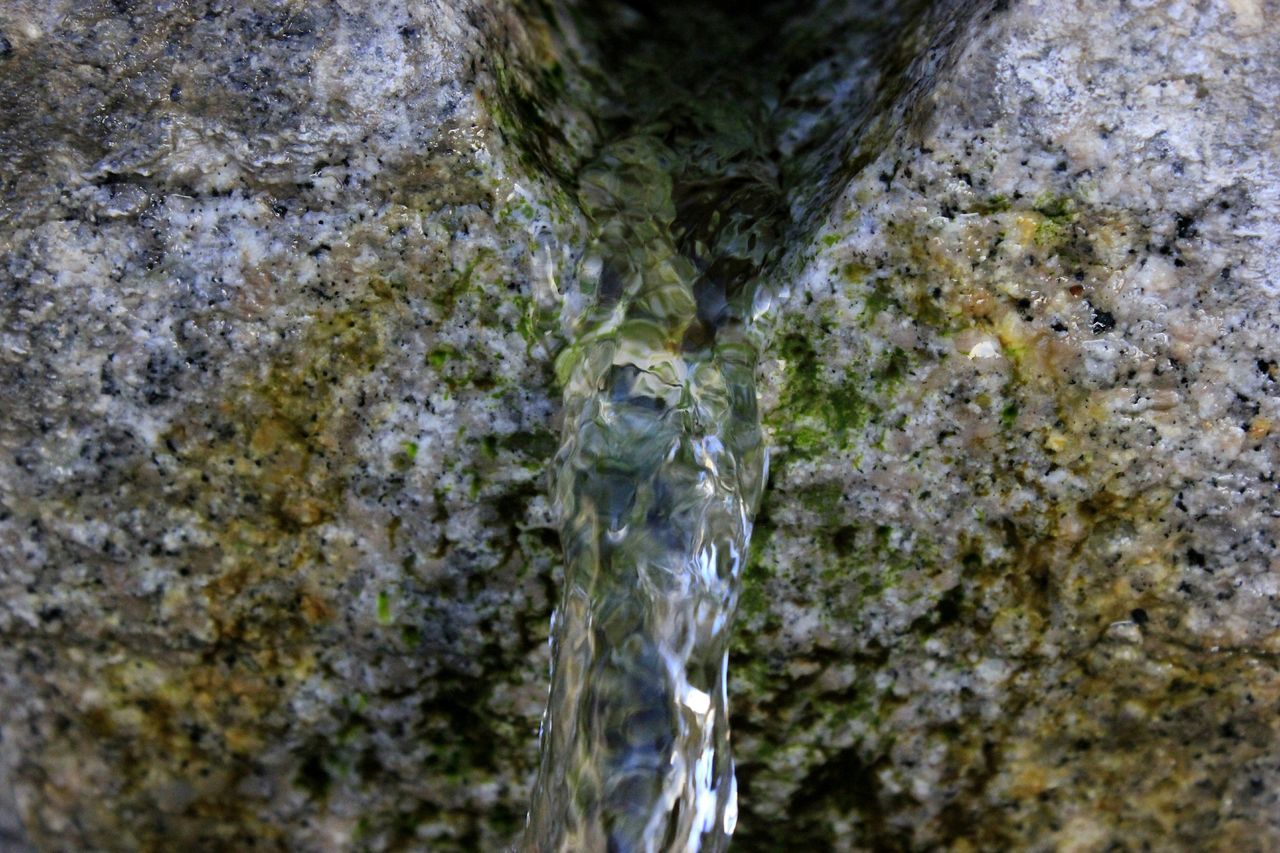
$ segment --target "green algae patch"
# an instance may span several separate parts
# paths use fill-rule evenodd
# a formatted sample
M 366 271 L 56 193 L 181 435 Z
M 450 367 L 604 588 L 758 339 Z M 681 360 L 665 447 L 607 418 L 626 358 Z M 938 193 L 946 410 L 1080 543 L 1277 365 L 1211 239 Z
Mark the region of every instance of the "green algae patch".
M 860 600 L 874 598 L 895 587 L 911 572 L 923 577 L 936 574 L 938 566 L 937 547 L 931 540 L 910 531 L 895 531 L 892 526 L 880 524 L 849 523 L 849 513 L 843 512 L 829 520 L 823 528 L 828 540 L 830 549 L 821 574 L 830 583 L 839 583 L 842 579 L 859 585 Z
M 526 465 L 531 464 L 542 465 L 553 457 L 559 443 L 558 436 L 549 429 L 530 429 L 511 433 L 501 438 L 496 446 L 503 450 L 511 451 L 520 455 Z
M 1072 196 L 1045 192 L 1036 197 L 1032 206 L 1034 210 L 1050 220 L 1060 223 L 1070 222 L 1074 218 L 1077 207 L 1077 202 Z
M 1002 194 L 995 194 L 973 205 L 970 212 L 984 216 L 988 216 L 998 213 L 1002 213 L 1011 209 L 1012 205 L 1008 197 Z
M 851 433 L 864 427 L 877 410 L 866 397 L 862 388 L 850 379 L 834 379 L 821 367 L 818 354 L 809 338 L 797 332 L 788 332 L 775 345 L 776 352 L 785 364 L 786 379 L 782 401 L 777 416 L 767 421 L 789 452 L 802 457 L 818 454 L 834 439 L 837 447 L 843 445 Z

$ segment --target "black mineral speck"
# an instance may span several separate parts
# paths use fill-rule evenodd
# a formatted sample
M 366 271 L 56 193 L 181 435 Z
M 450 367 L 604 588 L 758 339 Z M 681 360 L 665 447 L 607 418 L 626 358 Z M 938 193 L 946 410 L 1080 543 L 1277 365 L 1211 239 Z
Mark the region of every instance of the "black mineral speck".
M 1147 612 L 1142 608 L 1136 608 L 1131 611 L 1130 616 L 1133 622 L 1140 626 L 1146 625 L 1149 619 Z
M 1175 222 L 1177 239 L 1187 239 L 1195 236 L 1197 232 L 1193 218 L 1182 214 L 1177 214 Z
M 1115 328 L 1115 319 L 1112 313 L 1095 309 L 1093 313 L 1092 328 L 1095 334 L 1099 334 L 1111 330 Z
M 119 394 L 119 387 L 116 381 L 112 367 L 111 360 L 113 359 L 109 359 L 103 362 L 100 372 L 100 393 L 105 396 L 115 396 Z
M 11 43 L 7 37 L 0 32 L 0 60 L 5 60 L 10 58 L 13 54 L 13 48 Z

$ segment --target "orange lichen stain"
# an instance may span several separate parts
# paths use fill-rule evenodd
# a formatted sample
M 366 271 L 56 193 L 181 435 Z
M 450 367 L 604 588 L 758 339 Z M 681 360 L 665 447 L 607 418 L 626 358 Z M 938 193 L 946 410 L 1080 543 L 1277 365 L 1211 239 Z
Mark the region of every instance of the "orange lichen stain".
M 1048 776 L 1044 767 L 1037 765 L 1031 765 L 1020 768 L 1008 789 L 1011 795 L 1019 799 L 1029 799 L 1037 796 L 1047 789 L 1049 784 Z
M 76 714 L 68 743 L 86 739 L 113 753 L 118 793 L 111 801 L 143 807 L 167 796 L 182 807 L 165 831 L 175 838 L 216 825 L 269 841 L 277 834 L 256 816 L 261 804 L 236 792 L 275 729 L 280 730 L 291 695 L 314 668 L 315 629 L 335 618 L 334 606 L 311 579 L 314 567 L 325 564 L 326 547 L 318 532 L 322 523 L 338 514 L 346 498 L 351 456 L 342 452 L 361 423 L 346 390 L 384 358 L 387 322 L 399 305 L 374 293 L 348 310 L 314 318 L 295 342 L 276 355 L 262 372 L 230 380 L 221 403 L 187 410 L 159 439 L 178 465 L 167 500 L 180 500 L 201 519 L 210 543 L 195 550 L 185 571 L 202 579 L 183 606 L 201 612 L 190 624 L 209 627 L 190 647 L 179 649 L 122 649 L 121 660 L 83 676 L 101 691 Z M 89 822 L 110 825 L 106 815 Z M 171 792 L 190 789 L 175 801 Z
M 335 615 L 333 608 L 320 595 L 307 591 L 302 594 L 300 601 L 299 609 L 307 623 L 311 625 L 332 620 Z
M 234 726 L 225 729 L 222 734 L 228 749 L 235 753 L 248 754 L 260 750 L 265 742 L 251 729 Z

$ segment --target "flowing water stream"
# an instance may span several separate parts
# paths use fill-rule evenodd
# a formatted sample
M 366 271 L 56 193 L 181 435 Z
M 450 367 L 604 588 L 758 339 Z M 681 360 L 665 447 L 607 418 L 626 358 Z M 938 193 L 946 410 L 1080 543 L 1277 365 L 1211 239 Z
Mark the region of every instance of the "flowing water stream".
M 780 295 L 766 282 L 789 222 L 774 151 L 780 69 L 769 65 L 774 19 L 762 9 L 740 14 L 705 4 L 698 7 L 653 6 L 623 11 L 602 43 L 619 60 L 610 71 L 614 92 L 604 111 L 609 138 L 576 176 L 577 203 L 591 224 L 592 238 L 574 276 L 576 293 L 566 304 L 572 341 L 556 362 L 564 403 L 563 441 L 554 463 L 554 491 L 566 561 L 563 595 L 553 621 L 553 680 L 543 728 L 540 772 L 523 844 L 530 851 L 724 850 L 736 822 L 737 799 L 728 723 L 727 650 L 754 516 L 766 477 L 767 457 L 756 401 L 755 376 L 767 314 Z

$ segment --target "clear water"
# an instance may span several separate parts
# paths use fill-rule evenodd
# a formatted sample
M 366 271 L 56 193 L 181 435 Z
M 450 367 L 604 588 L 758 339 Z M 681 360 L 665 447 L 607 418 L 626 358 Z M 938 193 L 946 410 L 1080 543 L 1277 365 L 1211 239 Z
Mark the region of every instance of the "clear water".
M 704 39 L 682 11 L 684 39 L 664 33 L 632 46 L 613 105 L 620 131 L 577 176 L 578 203 L 592 224 L 592 243 L 580 263 L 565 320 L 573 338 L 556 363 L 564 404 L 563 442 L 554 462 L 554 491 L 566 561 L 564 591 L 553 621 L 553 681 L 543 727 L 540 771 L 523 846 L 536 851 L 712 851 L 725 849 L 736 822 L 737 804 L 728 715 L 727 652 L 743 567 L 768 464 L 756 402 L 755 375 L 766 313 L 776 296 L 762 278 L 777 250 L 786 212 L 769 146 L 769 77 L 744 66 L 761 44 L 722 14 L 706 10 Z

